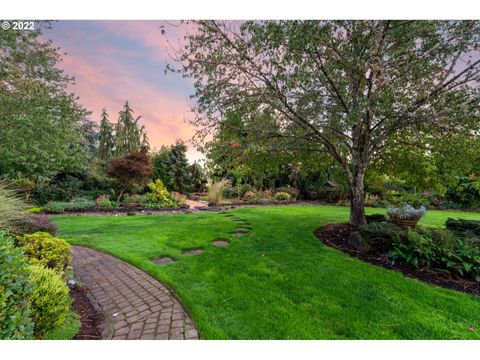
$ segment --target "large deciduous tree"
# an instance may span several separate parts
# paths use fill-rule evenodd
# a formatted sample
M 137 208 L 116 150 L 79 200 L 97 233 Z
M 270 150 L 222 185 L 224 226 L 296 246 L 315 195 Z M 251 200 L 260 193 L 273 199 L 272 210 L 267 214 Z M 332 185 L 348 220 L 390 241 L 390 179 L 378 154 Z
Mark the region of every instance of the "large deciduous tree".
M 274 144 L 285 149 L 326 152 L 340 164 L 350 184 L 351 194 L 350 224 L 355 225 L 365 223 L 364 200 L 364 177 L 368 166 L 395 143 L 390 139 L 401 132 L 413 136 L 420 131 L 442 136 L 451 133 L 478 134 L 479 120 L 479 88 L 480 57 L 478 46 L 480 38 L 480 23 L 476 21 L 252 21 L 240 23 L 233 22 L 199 21 L 178 51 L 179 68 L 170 68 L 194 79 L 197 102 L 194 108 L 196 116 L 192 122 L 199 128 L 200 135 L 216 131 L 223 120 L 224 114 L 241 107 L 245 118 L 261 109 L 269 109 L 274 117 L 277 126 L 259 131 L 258 138 L 265 144 L 268 138 L 275 139 Z
M 42 40 L 40 29 L 46 23 L 39 23 L 39 28 L 34 31 L 8 29 L 0 31 L 0 176 L 7 175 L 12 177 L 21 176 L 36 180 L 47 179 L 60 171 L 78 171 L 86 168 L 88 157 L 87 152 L 93 149 L 89 146 L 94 143 L 95 130 L 88 121 L 87 111 L 77 104 L 75 95 L 68 92 L 67 87 L 73 79 L 64 73 L 58 66 L 61 59 L 58 49 L 52 46 L 51 42 Z

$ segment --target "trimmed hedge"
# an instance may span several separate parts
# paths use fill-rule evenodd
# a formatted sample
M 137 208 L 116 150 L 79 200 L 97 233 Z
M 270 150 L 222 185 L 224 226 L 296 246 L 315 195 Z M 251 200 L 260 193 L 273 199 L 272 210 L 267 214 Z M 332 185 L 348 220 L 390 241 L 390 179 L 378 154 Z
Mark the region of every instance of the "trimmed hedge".
M 39 265 L 31 265 L 29 268 L 30 273 L 29 277 L 34 288 L 28 298 L 29 304 L 32 311 L 32 316 L 34 323 L 34 333 L 36 338 L 41 338 L 49 331 L 60 326 L 64 323 L 68 316 L 72 305 L 68 288 L 62 278 L 54 271 Z
M 55 271 L 61 275 L 71 261 L 71 247 L 65 240 L 55 237 L 48 233 L 44 232 L 37 232 L 35 233 L 17 237 L 19 244 L 23 246 L 26 256 L 31 259 L 31 263 L 42 265 Z

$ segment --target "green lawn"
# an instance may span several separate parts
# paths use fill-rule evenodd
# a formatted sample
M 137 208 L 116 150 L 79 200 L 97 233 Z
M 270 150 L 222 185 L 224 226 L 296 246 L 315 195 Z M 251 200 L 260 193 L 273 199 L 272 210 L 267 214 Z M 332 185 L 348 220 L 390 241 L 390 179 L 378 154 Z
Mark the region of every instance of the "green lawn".
M 182 300 L 196 322 L 203 338 L 210 339 L 480 339 L 480 299 L 465 294 L 428 285 L 416 280 L 404 278 L 402 274 L 376 267 L 325 246 L 313 236 L 313 231 L 325 223 L 347 221 L 349 208 L 329 206 L 289 206 L 236 209 L 228 212 L 248 221 L 252 229 L 248 236 L 236 238 L 230 236 L 237 226 L 230 218 L 218 213 L 200 213 L 181 215 L 118 217 L 53 217 L 60 228 L 59 236 L 73 243 L 103 250 L 135 265 L 171 286 Z M 449 212 L 429 211 L 422 223 L 440 227 L 449 216 L 475 219 L 480 219 L 480 214 Z M 152 263 L 150 259 L 164 255 L 177 259 L 176 263 L 160 266 Z M 186 257 L 181 255 L 182 249 L 202 247 L 206 250 L 200 255 Z M 227 238 L 232 241 L 228 248 L 217 248 L 210 243 L 217 238 Z M 368 213 L 379 212 L 379 209 L 368 209 Z

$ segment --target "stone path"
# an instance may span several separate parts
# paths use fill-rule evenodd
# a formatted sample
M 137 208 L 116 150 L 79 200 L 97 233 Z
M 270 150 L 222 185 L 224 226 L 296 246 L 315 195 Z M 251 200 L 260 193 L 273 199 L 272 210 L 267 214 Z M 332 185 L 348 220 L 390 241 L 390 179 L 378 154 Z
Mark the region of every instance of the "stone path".
M 102 339 L 171 339 L 175 340 L 190 339 L 198 339 L 199 335 L 194 323 L 178 301 L 167 288 L 155 279 L 142 271 L 110 255 L 94 250 L 73 245 L 73 264 L 76 274 L 88 288 L 92 301 L 105 315 L 106 320 L 102 332 Z

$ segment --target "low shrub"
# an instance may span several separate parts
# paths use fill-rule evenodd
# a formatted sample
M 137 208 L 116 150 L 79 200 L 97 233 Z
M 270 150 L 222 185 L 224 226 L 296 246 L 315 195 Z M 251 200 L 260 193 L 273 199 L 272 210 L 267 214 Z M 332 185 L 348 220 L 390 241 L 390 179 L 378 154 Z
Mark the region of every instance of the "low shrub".
M 237 198 L 240 191 L 240 187 L 228 187 L 223 189 L 222 194 L 223 197 L 228 199 L 232 199 Z
M 242 199 L 248 202 L 256 202 L 258 199 L 258 197 L 256 193 L 252 191 L 247 191 L 243 196 L 243 198 Z
M 388 220 L 386 216 L 383 214 L 373 214 L 371 215 L 366 215 L 365 217 L 368 224 L 376 222 L 385 222 Z
M 50 202 L 45 205 L 44 208 L 48 213 L 58 214 L 63 213 L 66 209 L 68 205 L 68 203 L 63 202 L 59 202 L 53 201 L 55 202 Z
M 167 189 L 163 183 L 161 179 L 157 179 L 153 182 L 150 182 L 148 185 L 150 192 L 146 195 L 149 202 L 152 203 L 161 203 L 169 200 L 170 199 L 170 195 Z
M 29 280 L 28 265 L 27 259 L 22 252 L 20 248 L 14 246 L 13 240 L 0 231 L 0 340 L 33 339 L 33 324 L 30 318 L 31 311 L 27 300 L 32 290 L 32 287 Z
M 298 198 L 299 194 L 299 190 L 293 187 L 279 187 L 275 189 L 275 193 L 285 193 L 289 194 L 292 200 L 296 200 Z
M 284 202 L 289 201 L 292 197 L 289 193 L 285 192 L 276 192 L 274 196 L 274 200 L 278 202 Z
M 124 203 L 129 204 L 143 204 L 147 201 L 147 197 L 139 194 L 133 194 L 131 195 L 124 195 L 123 200 Z
M 401 231 L 396 225 L 388 223 L 373 222 L 368 224 L 359 226 L 359 232 L 364 239 L 369 244 L 372 251 L 381 252 L 387 252 L 392 249 L 394 240 L 400 237 Z
M 459 219 L 448 218 L 445 224 L 447 229 L 460 234 L 471 232 L 475 235 L 480 236 L 480 221 Z
M 473 241 L 471 241 L 467 238 L 461 238 L 451 231 L 427 228 L 418 228 L 414 230 L 407 228 L 406 236 L 398 239 L 394 239 L 394 247 L 390 254 L 392 259 L 405 262 L 415 267 L 428 267 L 451 272 L 466 278 L 471 278 L 480 282 L 480 247 Z
M 71 301 L 68 288 L 61 276 L 51 269 L 46 268 L 40 265 L 36 265 L 32 264 L 29 268 L 29 278 L 32 284 L 32 291 L 28 297 L 28 302 L 32 313 L 32 317 L 34 324 L 34 334 L 36 338 L 40 338 L 47 332 L 63 324 L 68 317 L 71 307 Z
M 57 225 L 53 223 L 47 215 L 41 214 L 24 214 L 22 217 L 12 222 L 12 229 L 11 233 L 17 236 L 28 234 L 36 232 L 46 232 L 55 235 L 58 229 Z
M 249 184 L 242 184 L 239 189 L 238 196 L 239 194 L 240 198 L 243 198 L 245 194 L 246 193 L 254 190 L 253 186 Z M 237 191 L 237 189 L 234 190 Z
M 33 234 L 27 234 L 17 237 L 18 242 L 23 248 L 25 255 L 30 258 L 32 263 L 42 265 L 55 271 L 63 275 L 63 272 L 71 261 L 71 246 L 64 240 L 53 236 L 46 232 L 37 232 Z
M 28 209 L 24 211 L 24 213 L 31 214 L 36 214 L 42 212 L 44 209 L 41 207 L 34 207 L 29 209 Z
M 104 209 L 114 208 L 117 207 L 117 203 L 109 199 L 108 195 L 103 194 L 96 198 L 95 202 L 98 207 Z
M 48 213 L 52 213 L 57 214 L 62 213 L 66 211 L 75 211 L 84 210 L 90 208 L 94 208 L 96 205 L 96 201 L 83 198 L 75 199 L 68 202 L 50 202 L 43 207 Z

